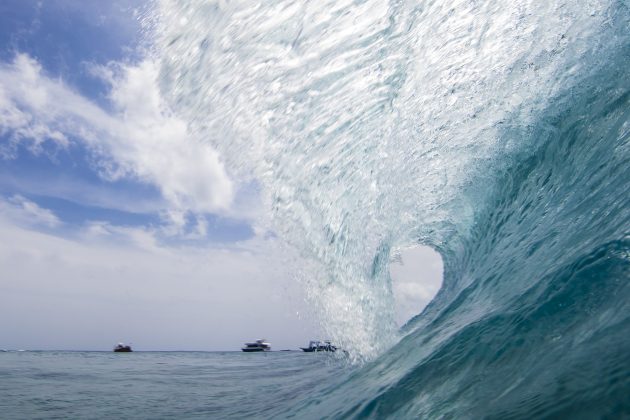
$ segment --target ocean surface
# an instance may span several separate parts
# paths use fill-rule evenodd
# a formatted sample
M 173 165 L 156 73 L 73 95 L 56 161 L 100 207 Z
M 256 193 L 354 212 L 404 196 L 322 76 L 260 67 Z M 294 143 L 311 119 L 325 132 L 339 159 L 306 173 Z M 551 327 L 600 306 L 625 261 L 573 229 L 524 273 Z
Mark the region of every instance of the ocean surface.
M 27 351 L 23 352 L 0 352 L 0 419 L 97 419 L 108 418 L 149 419 L 175 418 L 188 419 L 241 418 L 255 417 L 264 418 L 287 417 L 293 404 L 309 399 L 311 395 L 350 374 L 351 368 L 330 354 L 318 353 L 304 353 L 300 351 L 253 353 L 231 352 L 135 352 L 131 353 Z M 319 405 L 324 401 L 311 400 L 309 404 Z

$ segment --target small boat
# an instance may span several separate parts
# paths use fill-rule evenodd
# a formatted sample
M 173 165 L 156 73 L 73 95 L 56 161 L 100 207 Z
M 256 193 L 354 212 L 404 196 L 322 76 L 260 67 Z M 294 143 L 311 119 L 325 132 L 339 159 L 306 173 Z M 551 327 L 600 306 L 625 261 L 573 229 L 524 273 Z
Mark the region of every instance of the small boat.
M 334 352 L 338 349 L 336 346 L 332 345 L 330 341 L 323 341 L 325 342 L 317 341 L 310 341 L 308 347 L 300 347 L 305 352 L 318 352 L 323 351 Z
M 119 343 L 114 347 L 113 351 L 116 352 L 132 352 L 132 350 L 131 346 L 127 345 L 122 344 L 124 343 Z
M 262 339 L 258 339 L 260 340 L 256 340 L 256 342 L 252 343 L 245 343 L 245 345 L 242 349 L 243 352 L 253 352 L 270 351 L 271 349 L 270 344 L 264 341 L 266 340 Z

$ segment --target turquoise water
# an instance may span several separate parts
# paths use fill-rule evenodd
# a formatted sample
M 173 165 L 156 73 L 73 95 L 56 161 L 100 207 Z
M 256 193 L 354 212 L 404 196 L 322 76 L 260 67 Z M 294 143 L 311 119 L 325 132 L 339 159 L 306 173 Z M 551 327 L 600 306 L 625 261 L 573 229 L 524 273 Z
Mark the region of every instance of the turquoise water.
M 390 1 L 374 0 L 223 2 L 181 0 L 156 4 L 153 32 L 155 58 L 160 66 L 160 88 L 175 112 L 190 123 L 190 129 L 216 147 L 234 180 L 259 182 L 270 218 L 260 223 L 300 252 L 301 258 L 286 263 L 306 289 L 313 311 L 320 315 L 325 335 L 349 351 L 350 359 L 361 365 L 351 377 L 290 406 L 295 417 L 498 418 L 626 418 L 630 416 L 630 12 L 628 0 L 518 0 Z M 398 251 L 420 244 L 433 247 L 444 259 L 444 285 L 432 303 L 399 331 L 395 325 L 389 266 Z M 315 408 L 310 401 L 325 401 Z
M 308 354 L 301 352 L 272 352 L 249 354 L 238 352 L 137 352 L 121 354 L 110 352 L 46 352 L 0 352 L 0 419 L 15 419 L 166 418 L 206 419 L 213 418 L 242 418 L 253 416 L 268 418 L 285 416 L 286 410 L 299 401 L 307 399 L 316 391 L 349 374 L 349 369 L 342 363 L 326 354 Z

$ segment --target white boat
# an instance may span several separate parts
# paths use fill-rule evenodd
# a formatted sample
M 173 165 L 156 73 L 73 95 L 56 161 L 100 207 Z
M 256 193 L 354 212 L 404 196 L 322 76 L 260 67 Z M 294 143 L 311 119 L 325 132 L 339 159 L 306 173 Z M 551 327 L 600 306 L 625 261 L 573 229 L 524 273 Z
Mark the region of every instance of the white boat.
M 256 340 L 256 342 L 252 343 L 245 343 L 245 345 L 242 349 L 243 352 L 251 352 L 270 351 L 271 349 L 270 344 L 263 339 L 258 339 L 260 340 Z
M 317 341 L 310 341 L 308 347 L 300 347 L 305 352 L 318 352 L 323 351 L 334 352 L 338 349 L 336 346 L 332 345 L 330 341 L 323 341 L 325 342 Z

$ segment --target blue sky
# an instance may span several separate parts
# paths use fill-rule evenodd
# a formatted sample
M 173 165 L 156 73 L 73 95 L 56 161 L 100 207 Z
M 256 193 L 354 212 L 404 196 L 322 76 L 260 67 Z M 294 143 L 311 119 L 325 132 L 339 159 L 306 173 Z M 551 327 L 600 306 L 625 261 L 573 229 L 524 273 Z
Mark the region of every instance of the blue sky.
M 142 40 L 139 19 L 145 7 L 144 1 L 109 1 L 87 0 L 78 2 L 73 0 L 7 0 L 0 5 L 0 42 L 2 46 L 1 56 L 4 61 L 12 59 L 16 52 L 25 52 L 36 58 L 53 77 L 62 77 L 71 85 L 92 98 L 103 98 L 107 91 L 107 86 L 94 79 L 86 70 L 85 64 L 90 62 L 103 64 L 113 60 L 137 60 L 142 58 L 139 52 Z
M 244 342 L 265 336 L 275 348 L 296 348 L 322 336 L 315 317 L 306 305 L 305 292 L 290 269 L 300 257 L 270 232 L 257 181 L 235 179 L 213 146 L 170 109 L 158 87 L 159 61 L 148 53 L 152 36 L 141 23 L 148 22 L 148 5 L 144 1 L 6 0 L 0 3 L 0 239 L 0 348 L 108 350 L 117 341 L 131 341 L 140 350 L 237 350 Z M 407 272 L 401 265 L 393 271 L 399 323 L 407 319 L 431 299 L 441 281 L 441 260 L 429 249 L 406 260 Z M 417 283 L 417 270 L 429 266 L 432 277 L 425 287 Z

